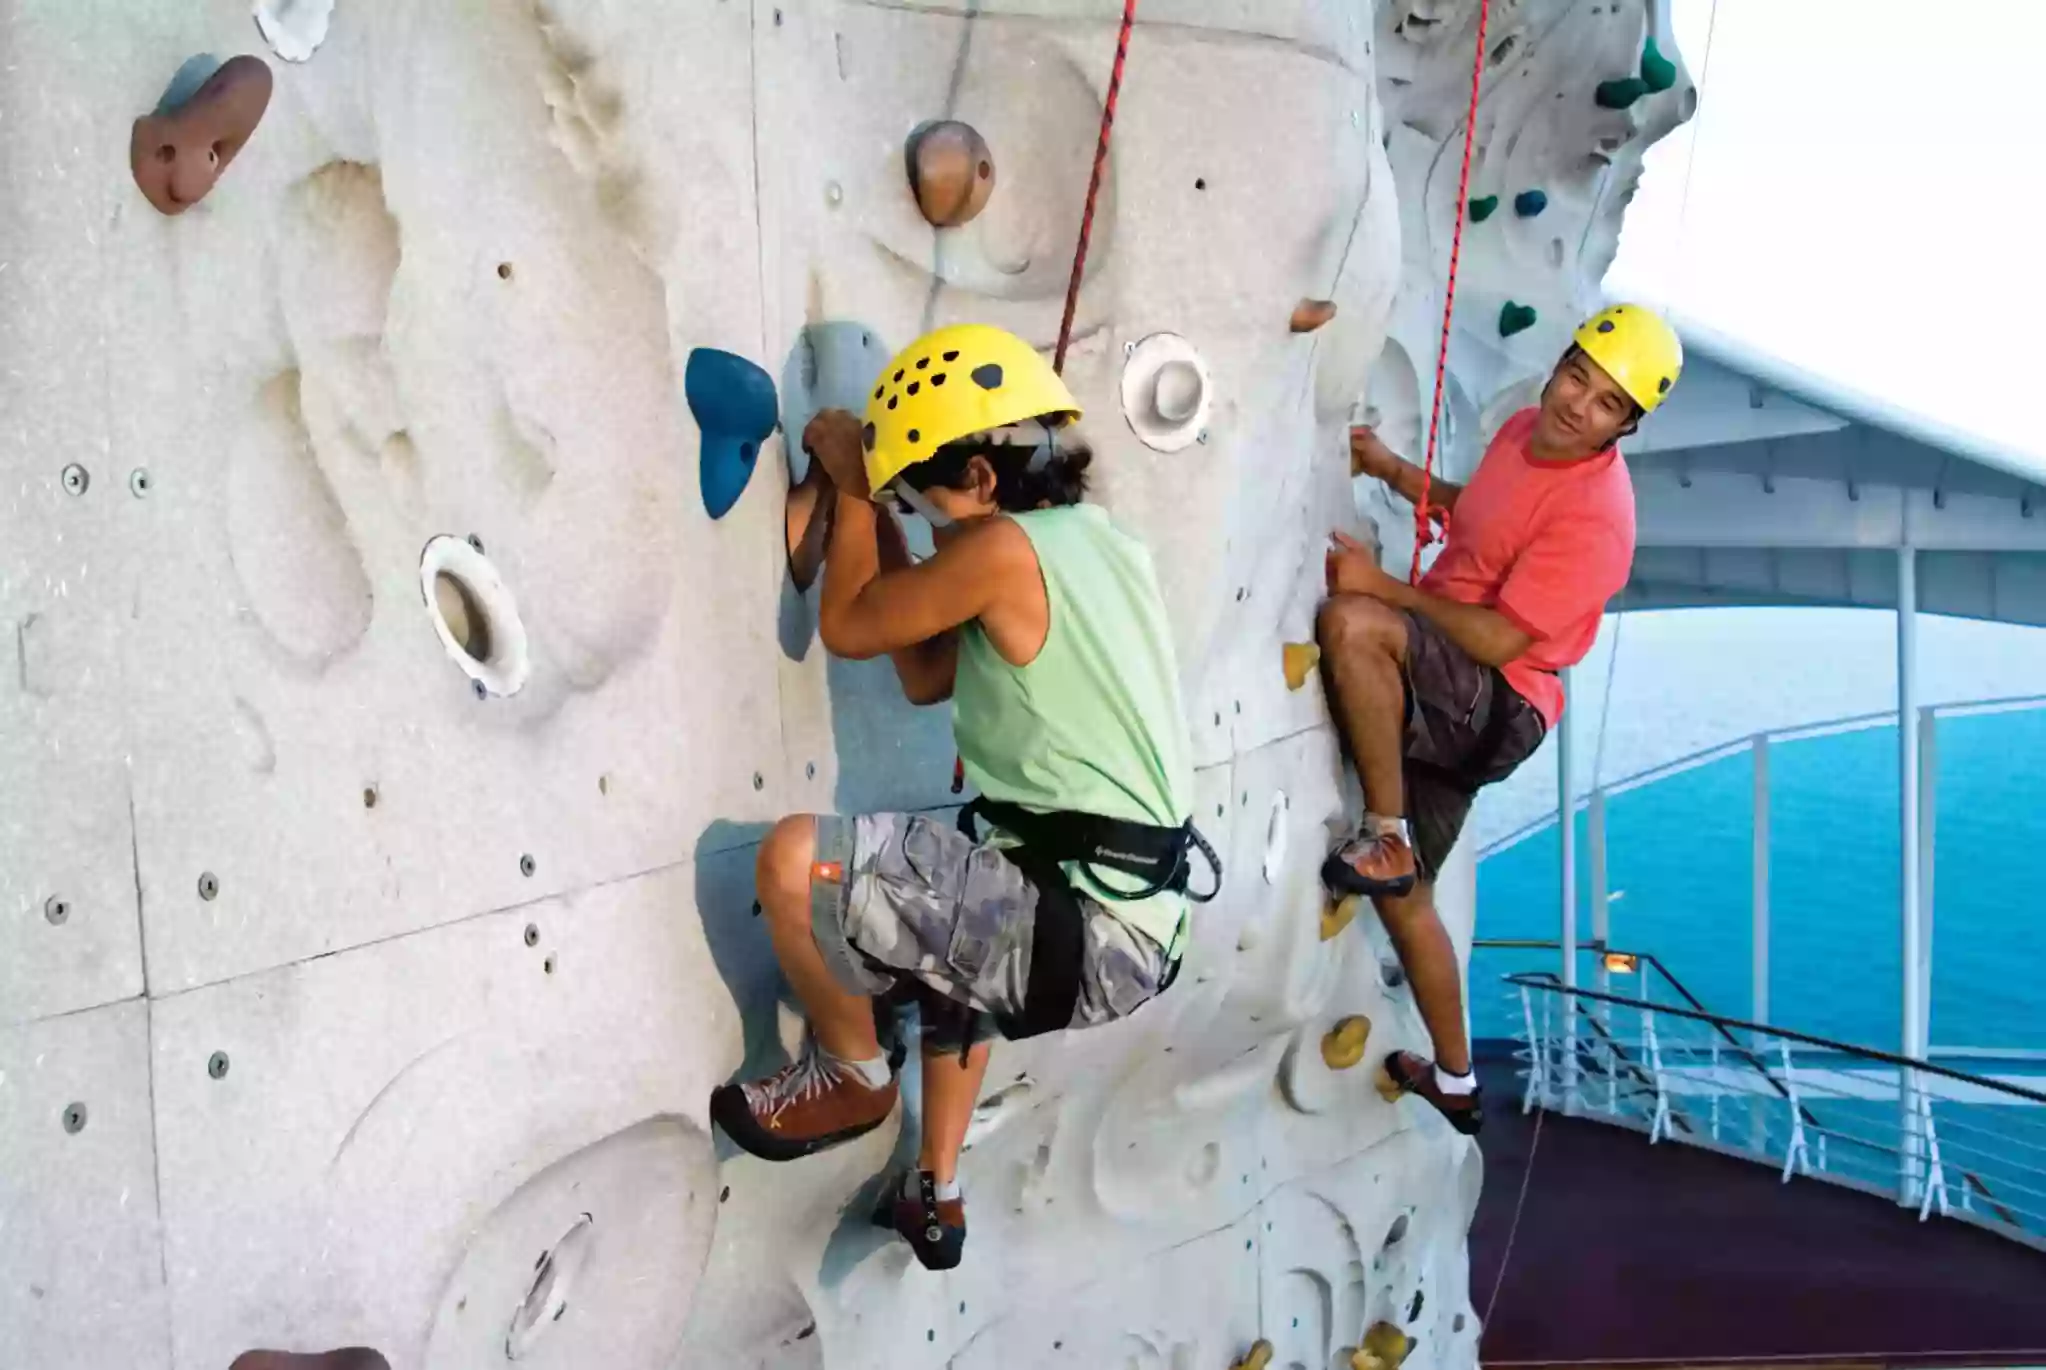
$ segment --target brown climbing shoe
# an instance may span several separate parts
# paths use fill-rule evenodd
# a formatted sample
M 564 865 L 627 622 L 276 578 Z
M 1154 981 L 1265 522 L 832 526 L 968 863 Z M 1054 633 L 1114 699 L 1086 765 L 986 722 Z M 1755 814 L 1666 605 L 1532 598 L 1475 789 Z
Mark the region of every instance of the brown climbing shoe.
M 1329 854 L 1322 869 L 1323 884 L 1334 893 L 1368 896 L 1405 896 L 1415 887 L 1417 869 L 1414 854 L 1406 838 L 1396 831 L 1375 833 L 1362 830 Z
M 753 1154 L 772 1161 L 793 1160 L 858 1137 L 878 1127 L 892 1112 L 899 1093 L 893 1071 L 884 1087 L 871 1088 L 854 1068 L 835 1059 L 812 1041 L 797 1060 L 761 1080 L 723 1085 L 711 1094 L 710 1116 L 735 1143 Z
M 876 1226 L 891 1228 L 907 1242 L 925 1269 L 948 1270 L 960 1265 L 966 1233 L 963 1198 L 938 1199 L 933 1172 L 920 1170 L 915 1174 L 915 1196 L 908 1195 L 900 1178 L 890 1183 L 872 1217 Z
M 1410 1052 L 1395 1052 L 1384 1058 L 1380 1094 L 1391 1102 L 1408 1093 L 1425 1100 L 1446 1119 L 1454 1130 L 1466 1136 L 1476 1136 L 1483 1126 L 1482 1089 L 1476 1086 L 1467 1094 L 1445 1092 L 1437 1085 L 1433 1063 Z

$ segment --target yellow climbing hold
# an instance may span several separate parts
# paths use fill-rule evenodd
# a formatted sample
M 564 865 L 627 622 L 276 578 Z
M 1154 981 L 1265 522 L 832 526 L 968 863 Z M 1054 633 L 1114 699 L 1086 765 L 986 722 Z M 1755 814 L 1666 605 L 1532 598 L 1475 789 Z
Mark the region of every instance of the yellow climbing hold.
M 1322 941 L 1331 940 L 1340 934 L 1356 916 L 1360 896 L 1346 895 L 1325 903 L 1320 922 L 1320 937 Z
M 1371 1026 L 1369 1018 L 1359 1015 L 1342 1018 L 1323 1038 L 1321 1048 L 1324 1061 L 1333 1070 L 1346 1070 L 1355 1066 L 1362 1060 L 1368 1042 Z
M 1261 1339 L 1256 1341 L 1244 1359 L 1233 1364 L 1230 1370 L 1267 1370 L 1274 1354 L 1274 1348 L 1269 1341 Z
M 1282 658 L 1283 669 L 1289 690 L 1297 691 L 1303 688 L 1309 677 L 1318 666 L 1321 656 L 1320 648 L 1315 644 L 1287 642 L 1283 645 Z
M 1398 1370 L 1416 1345 L 1415 1340 L 1390 1323 L 1379 1322 L 1372 1325 L 1365 1335 L 1363 1344 L 1351 1355 L 1350 1364 L 1353 1370 Z
M 1404 1092 L 1385 1069 L 1382 1061 L 1374 1081 L 1378 1094 L 1388 1102 L 1396 1102 L 1403 1097 Z

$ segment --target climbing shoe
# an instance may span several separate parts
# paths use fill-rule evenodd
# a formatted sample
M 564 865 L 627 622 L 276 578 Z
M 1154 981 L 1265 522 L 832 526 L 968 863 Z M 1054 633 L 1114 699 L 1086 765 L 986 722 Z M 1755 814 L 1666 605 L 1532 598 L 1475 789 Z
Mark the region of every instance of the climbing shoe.
M 955 1268 L 961 1262 L 966 1231 L 963 1198 L 939 1198 L 933 1172 L 921 1169 L 888 1186 L 872 1217 L 876 1226 L 892 1229 L 908 1243 L 925 1269 L 944 1270 Z
M 892 1067 L 885 1085 L 870 1086 L 858 1067 L 833 1057 L 812 1041 L 797 1060 L 760 1080 L 723 1085 L 711 1093 L 710 1116 L 736 1144 L 753 1154 L 772 1161 L 793 1160 L 858 1137 L 878 1127 L 892 1113 L 899 1091 Z
M 1466 1136 L 1477 1136 L 1483 1125 L 1482 1089 L 1474 1085 L 1469 1093 L 1453 1093 L 1440 1089 L 1432 1063 L 1412 1053 L 1395 1051 L 1384 1059 L 1379 1091 L 1390 1102 L 1404 1095 L 1412 1094 L 1426 1101 L 1446 1119 L 1454 1130 Z
M 1332 893 L 1368 896 L 1403 896 L 1414 890 L 1417 868 L 1414 854 L 1405 836 L 1397 830 L 1374 831 L 1367 825 L 1329 854 L 1320 873 L 1324 884 Z

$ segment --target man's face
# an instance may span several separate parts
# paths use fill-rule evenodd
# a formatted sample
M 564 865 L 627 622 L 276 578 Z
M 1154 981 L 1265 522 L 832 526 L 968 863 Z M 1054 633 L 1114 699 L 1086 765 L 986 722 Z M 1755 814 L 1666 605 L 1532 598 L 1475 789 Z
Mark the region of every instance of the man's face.
M 1634 402 L 1603 369 L 1581 352 L 1573 351 L 1558 367 L 1544 391 L 1533 440 L 1542 455 L 1553 457 L 1587 456 L 1604 450 L 1627 432 L 1636 418 Z

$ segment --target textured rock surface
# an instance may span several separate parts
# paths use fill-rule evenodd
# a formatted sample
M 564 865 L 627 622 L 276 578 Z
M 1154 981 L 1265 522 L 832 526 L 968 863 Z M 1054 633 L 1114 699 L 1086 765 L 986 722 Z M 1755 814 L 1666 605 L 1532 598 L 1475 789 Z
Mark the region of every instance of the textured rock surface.
M 1266 1336 L 1279 1364 L 1338 1365 L 1381 1323 L 1414 1337 L 1409 1366 L 1470 1366 L 1477 1336 L 1462 1247 L 1481 1169 L 1471 1146 L 1322 1055 L 1340 1020 L 1368 1018 L 1373 1054 L 1425 1040 L 1369 912 L 1326 941 L 1314 868 L 1352 796 L 1313 674 L 1289 689 L 1283 644 L 1309 640 L 1329 524 L 1351 522 L 1342 432 L 1367 402 L 1397 448 L 1419 454 L 1452 224 L 1475 0 L 1150 0 L 1135 34 L 1068 372 L 1102 456 L 1100 498 L 1154 547 L 1174 614 L 1199 767 L 1199 817 L 1229 869 L 1172 994 L 1115 1028 L 1000 1048 L 964 1164 L 973 1233 L 960 1271 L 933 1277 L 866 1224 L 866 1188 L 905 1140 L 896 1128 L 786 1168 L 731 1154 L 703 1125 L 711 1085 L 780 1058 L 797 1031 L 751 908 L 752 845 L 780 812 L 951 803 L 946 718 L 902 705 L 885 664 L 828 662 L 786 571 L 779 439 L 727 517 L 705 514 L 681 370 L 692 348 L 724 348 L 785 376 L 803 325 L 845 319 L 898 346 L 932 324 L 977 319 L 1053 342 L 1115 38 L 1108 0 L 858 3 L 345 0 L 307 60 L 279 66 L 265 125 L 212 196 L 172 220 L 149 209 L 119 156 L 128 123 L 187 53 L 265 51 L 245 0 L 4 0 L 0 257 L 0 774 L 0 1325 L 21 1365 L 218 1370 L 248 1348 L 377 1347 L 399 1370 L 500 1364 L 508 1335 L 542 1366 L 1226 1366 Z M 1495 0 L 1472 196 L 1545 190 L 1539 218 L 1496 215 L 1466 238 L 1445 463 L 1455 471 L 1592 297 L 1644 144 L 1690 108 L 1689 81 L 1607 111 L 1594 87 L 1636 73 L 1649 26 L 1641 5 Z M 518 693 L 480 699 L 435 630 L 419 558 L 434 537 L 474 538 L 515 603 L 528 653 Z M 1202 441 L 1166 453 L 1140 443 L 1123 417 L 1126 348 L 1164 332 L 1191 342 L 1208 380 Z M 963 228 L 933 229 L 909 193 L 904 138 L 946 117 L 971 123 L 999 159 L 1000 189 Z M 1444 885 L 1454 936 L 1469 941 L 1468 861 Z M 1539 307 L 1539 324 L 1505 342 L 1494 324 L 1507 297 Z M 1302 299 L 1335 307 L 1315 332 L 1290 329 Z

